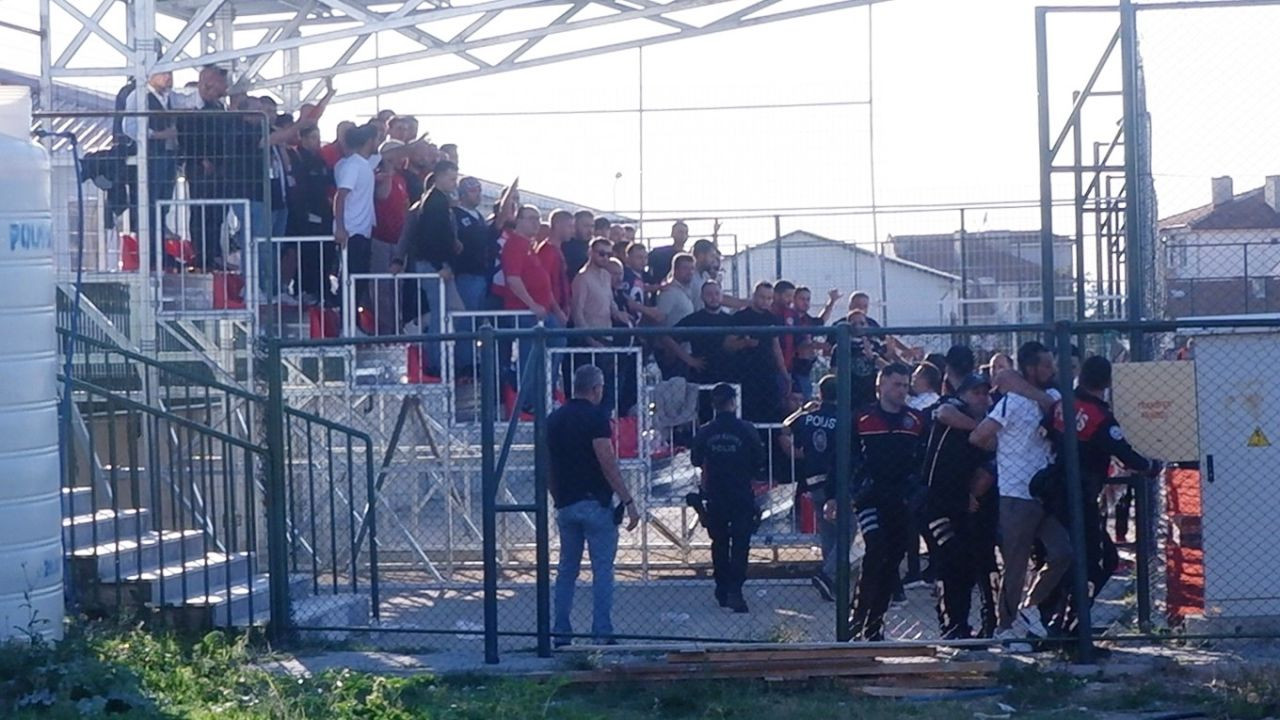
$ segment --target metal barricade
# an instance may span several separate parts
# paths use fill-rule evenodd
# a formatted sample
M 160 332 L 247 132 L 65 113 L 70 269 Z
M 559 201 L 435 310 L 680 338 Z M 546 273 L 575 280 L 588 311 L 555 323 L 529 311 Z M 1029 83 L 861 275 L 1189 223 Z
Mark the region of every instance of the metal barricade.
M 156 293 L 157 313 L 161 318 L 176 319 L 218 318 L 252 316 L 258 304 L 258 283 L 246 280 L 257 277 L 256 253 L 243 251 L 250 245 L 242 240 L 239 248 L 233 249 L 232 241 L 237 234 L 244 238 L 254 237 L 251 202 L 240 199 L 187 199 L 156 202 L 157 211 L 173 210 L 175 217 L 182 218 L 179 211 L 192 213 L 189 235 L 176 235 L 166 239 L 164 248 L 153 248 L 148 259 L 157 278 Z M 188 272 L 191 266 L 202 268 L 206 272 Z
M 455 345 L 454 352 L 446 355 L 454 385 L 451 414 L 454 424 L 472 425 L 479 422 L 481 415 L 480 408 L 481 384 L 479 376 L 480 354 L 484 349 L 480 340 L 476 339 Z M 494 367 L 496 387 L 502 388 L 498 399 L 499 417 L 510 418 L 517 403 L 518 391 L 530 348 L 520 341 L 499 340 L 491 351 L 497 353 Z M 445 326 L 448 333 L 472 333 L 487 325 L 498 330 L 535 327 L 536 319 L 529 311 L 495 310 L 491 311 L 461 311 L 448 313 Z
M 344 291 L 344 335 L 348 337 L 413 335 L 422 333 L 432 324 L 432 315 L 443 316 L 446 303 L 445 283 L 440 275 L 431 273 L 368 273 L 347 275 Z M 356 346 L 355 362 L 349 378 L 353 388 L 418 386 L 426 384 L 450 386 L 442 361 L 441 343 L 410 343 L 402 345 L 385 345 Z
M 347 284 L 347 248 L 339 248 L 331 236 L 287 237 L 258 238 L 258 266 L 264 270 L 259 275 L 261 295 L 260 322 L 265 332 L 277 337 L 318 339 L 338 337 L 342 330 L 342 290 Z

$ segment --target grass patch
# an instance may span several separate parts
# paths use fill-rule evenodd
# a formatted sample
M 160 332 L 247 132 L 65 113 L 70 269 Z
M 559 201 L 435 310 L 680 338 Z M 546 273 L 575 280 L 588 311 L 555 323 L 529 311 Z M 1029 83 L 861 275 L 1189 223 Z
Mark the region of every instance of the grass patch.
M 534 718 L 557 720 L 737 719 L 762 720 L 807 717 L 841 720 L 937 720 L 1006 714 L 994 698 L 959 702 L 900 702 L 859 698 L 833 682 L 771 684 L 760 681 L 718 681 L 653 684 L 578 686 L 483 675 L 392 677 L 338 670 L 303 679 L 267 672 L 257 664 L 271 657 L 270 649 L 246 634 L 215 633 L 196 638 L 150 633 L 143 629 L 91 625 L 71 628 L 64 643 L 0 646 L 0 718 L 256 719 L 289 720 L 308 718 L 376 720 L 476 720 Z M 1013 707 L 1019 720 L 1091 718 L 1103 710 L 1138 711 L 1172 707 L 1207 710 L 1212 717 L 1256 719 L 1280 714 L 1280 671 L 1256 671 L 1196 686 L 1183 678 L 1147 678 L 1101 686 L 1067 675 L 1041 672 L 1029 666 L 1009 666 L 998 679 L 1013 690 L 997 700 Z

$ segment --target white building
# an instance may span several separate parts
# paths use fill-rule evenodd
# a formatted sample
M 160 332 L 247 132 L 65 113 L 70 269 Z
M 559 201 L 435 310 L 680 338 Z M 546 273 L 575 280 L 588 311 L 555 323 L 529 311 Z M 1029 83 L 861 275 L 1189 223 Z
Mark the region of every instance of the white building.
M 1166 316 L 1174 317 L 1280 312 L 1280 176 L 1267 177 L 1264 186 L 1235 195 L 1231 177 L 1213 178 L 1211 188 L 1211 203 L 1161 220 L 1159 224 L 1158 278 L 1163 284 Z
M 789 233 L 778 239 L 755 245 L 723 260 L 726 286 L 738 287 L 744 295 L 760 280 L 776 280 L 778 242 L 782 247 L 781 263 L 785 278 L 799 286 L 809 286 L 813 295 L 813 313 L 817 312 L 826 300 L 828 289 L 837 288 L 845 298 L 855 290 L 867 291 L 873 298 L 872 315 L 895 327 L 911 327 L 949 325 L 957 319 L 960 280 L 957 276 L 902 259 L 882 255 L 850 243 L 838 241 L 801 230 Z M 884 298 L 880 298 L 882 266 L 884 275 Z M 843 299 L 837 307 L 837 317 L 847 306 Z

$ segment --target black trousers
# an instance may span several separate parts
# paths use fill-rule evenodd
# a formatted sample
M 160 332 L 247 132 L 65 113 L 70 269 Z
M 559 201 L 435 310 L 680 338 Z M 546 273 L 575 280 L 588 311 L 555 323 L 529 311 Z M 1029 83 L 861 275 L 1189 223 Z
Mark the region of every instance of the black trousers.
M 204 270 L 213 270 L 222 260 L 221 234 L 228 208 L 224 205 L 202 205 L 190 207 L 190 235 L 198 262 Z
M 883 619 L 899 581 L 898 570 L 906 552 L 910 531 L 907 507 L 901 500 L 860 505 L 856 509 L 859 528 L 863 535 L 866 552 L 863 560 L 852 609 L 851 628 L 854 639 L 874 641 L 883 639 Z
M 746 579 L 751 537 L 754 530 L 754 500 L 749 493 L 723 497 L 711 495 L 706 498 L 706 519 L 707 531 L 711 541 L 713 572 L 717 594 L 740 594 Z
M 966 639 L 972 637 L 973 632 L 970 622 L 973 590 L 980 586 L 986 567 L 983 545 L 980 541 L 975 519 L 966 513 L 934 516 L 927 523 L 926 541 L 930 550 L 931 568 L 940 587 L 937 605 L 937 612 L 942 639 Z M 994 594 L 991 590 L 990 573 L 986 573 L 986 584 L 988 592 L 991 618 L 994 626 Z M 984 596 L 984 609 L 989 603 Z

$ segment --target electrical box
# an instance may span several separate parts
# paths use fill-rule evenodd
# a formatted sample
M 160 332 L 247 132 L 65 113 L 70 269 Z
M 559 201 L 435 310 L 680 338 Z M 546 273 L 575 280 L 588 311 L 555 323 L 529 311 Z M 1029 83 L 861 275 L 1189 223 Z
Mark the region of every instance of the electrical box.
M 1280 385 L 1276 378 L 1276 353 L 1280 346 L 1280 330 L 1241 329 L 1203 332 L 1196 335 L 1194 354 L 1203 509 L 1205 619 L 1280 619 L 1280 554 L 1274 550 L 1275 537 L 1280 536 L 1280 444 Z

